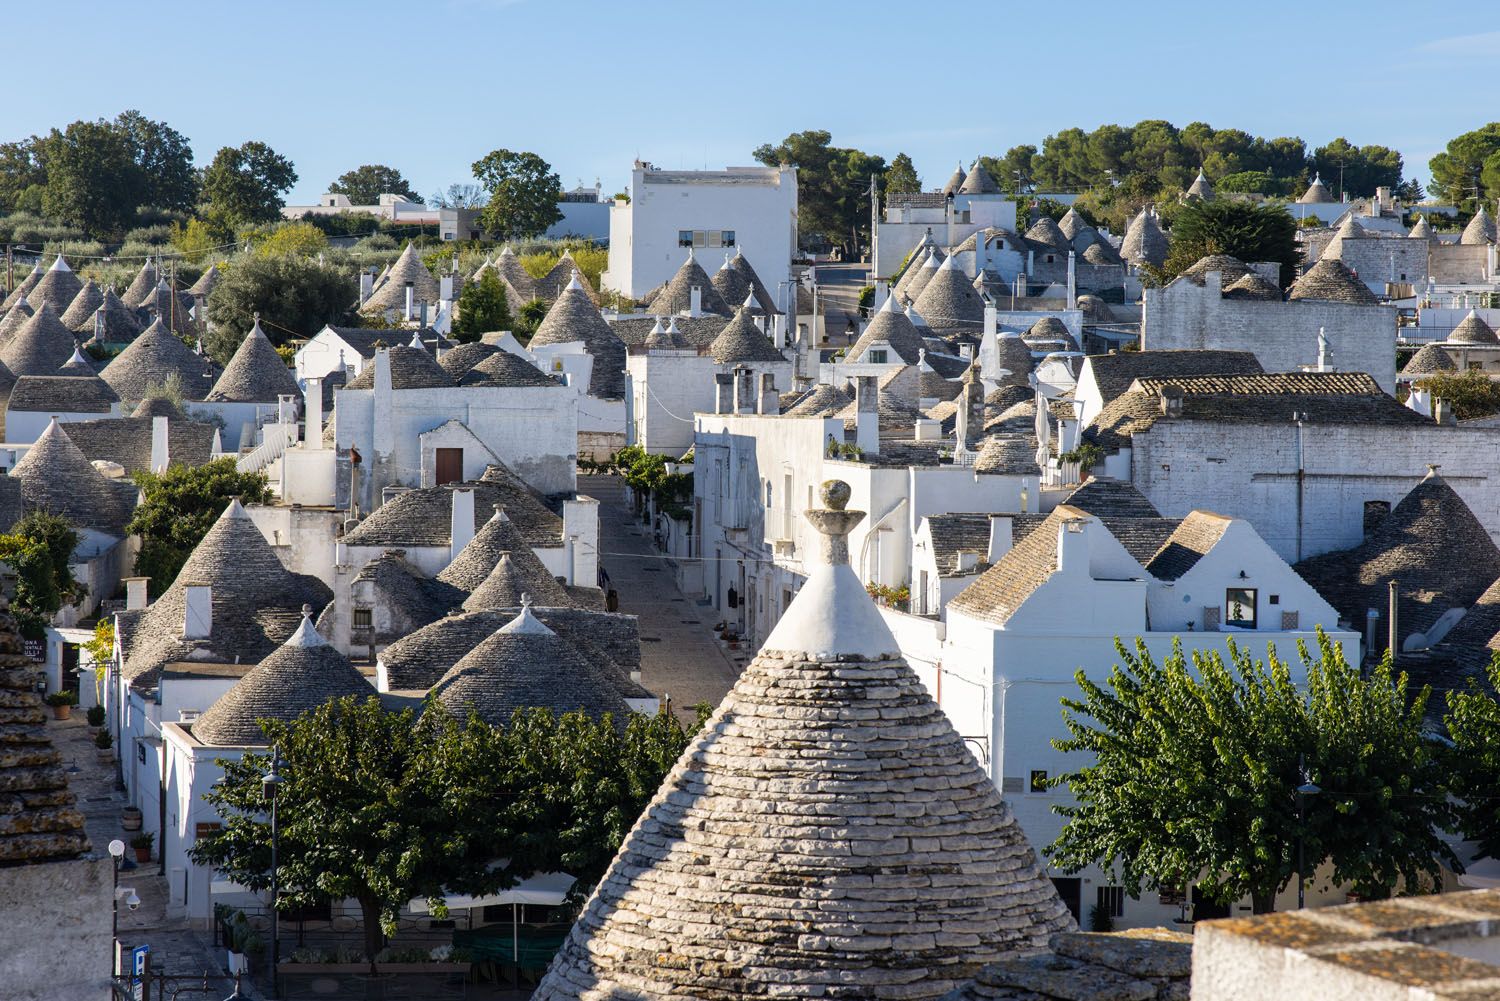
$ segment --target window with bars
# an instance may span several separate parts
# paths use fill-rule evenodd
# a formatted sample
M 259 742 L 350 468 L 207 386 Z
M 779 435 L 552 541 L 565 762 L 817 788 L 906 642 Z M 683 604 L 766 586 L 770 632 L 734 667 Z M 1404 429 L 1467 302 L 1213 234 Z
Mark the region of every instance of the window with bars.
M 1096 890 L 1096 902 L 1100 912 L 1112 918 L 1118 918 L 1123 917 L 1125 896 L 1124 888 L 1119 886 L 1099 886 Z

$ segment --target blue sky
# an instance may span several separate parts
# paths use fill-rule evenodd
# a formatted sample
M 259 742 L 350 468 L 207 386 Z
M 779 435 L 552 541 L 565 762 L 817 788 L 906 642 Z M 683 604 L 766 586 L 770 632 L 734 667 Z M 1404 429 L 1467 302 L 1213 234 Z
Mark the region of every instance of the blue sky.
M 1298 135 L 1314 146 L 1335 136 L 1396 147 L 1425 184 L 1428 158 L 1454 136 L 1500 116 L 1488 94 L 1500 51 L 1500 31 L 1485 31 L 1486 4 L 1400 2 L 1067 4 L 861 2 L 558 2 L 554 0 L 422 0 L 418 3 L 260 0 L 235 4 L 165 0 L 150 4 L 63 2 L 5 5 L 6 71 L 12 86 L 0 130 L 6 140 L 133 107 L 186 133 L 201 164 L 221 146 L 262 139 L 293 160 L 301 177 L 289 200 L 309 201 L 340 173 L 365 162 L 395 165 L 422 194 L 468 179 L 471 162 L 497 146 L 536 151 L 553 164 L 566 186 L 600 177 L 608 193 L 621 188 L 636 155 L 668 168 L 749 164 L 753 147 L 805 128 L 828 128 L 837 142 L 887 156 L 908 151 L 926 183 L 941 183 L 955 162 L 1041 140 L 1062 128 L 1163 117 L 1181 126 L 1195 119 L 1269 136 Z M 46 39 L 68 32 L 66 62 Z

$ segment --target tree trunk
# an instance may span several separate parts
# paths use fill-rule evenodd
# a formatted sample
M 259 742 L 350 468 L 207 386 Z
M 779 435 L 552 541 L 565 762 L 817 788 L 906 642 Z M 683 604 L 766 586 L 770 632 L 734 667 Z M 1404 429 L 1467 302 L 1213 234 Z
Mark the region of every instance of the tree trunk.
M 384 937 L 380 922 L 379 903 L 373 900 L 360 898 L 362 914 L 364 938 L 364 946 L 371 974 L 375 973 L 375 956 L 383 949 Z
M 1276 893 L 1274 889 L 1252 891 L 1252 908 L 1255 915 L 1274 913 Z

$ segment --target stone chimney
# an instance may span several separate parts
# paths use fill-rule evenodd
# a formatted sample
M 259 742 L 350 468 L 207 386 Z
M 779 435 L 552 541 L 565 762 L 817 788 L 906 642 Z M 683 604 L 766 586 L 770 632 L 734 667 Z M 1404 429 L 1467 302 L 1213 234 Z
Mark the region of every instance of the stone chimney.
M 160 473 L 167 469 L 170 463 L 169 436 L 169 418 L 165 416 L 153 416 L 152 421 L 152 434 L 150 464 L 152 473 Z
M 720 372 L 715 374 L 715 414 L 722 414 L 733 413 L 734 376 L 730 373 Z
M 1451 403 L 1444 399 L 1434 397 L 1432 401 L 1432 411 L 1435 422 L 1440 425 L 1447 426 L 1457 426 L 1456 414 Z
M 775 384 L 774 374 L 769 372 L 761 372 L 759 376 L 760 387 L 759 391 L 757 413 L 764 415 L 779 415 L 780 407 L 779 396 Z
M 128 577 L 123 579 L 126 586 L 126 611 L 142 610 L 146 608 L 148 603 L 148 589 L 149 577 Z
M 322 380 L 322 376 L 310 376 L 306 378 L 304 409 L 306 424 L 305 442 L 304 447 L 311 449 L 321 449 L 323 441 Z
M 702 289 L 698 286 L 692 286 L 690 289 L 690 297 L 689 316 L 695 318 L 703 316 L 702 307 Z
M 452 489 L 451 522 L 450 562 L 454 560 L 475 534 L 475 494 L 473 488 Z
M 875 376 L 862 375 L 855 378 L 856 421 L 856 445 L 864 455 L 871 456 L 879 454 L 880 447 L 878 402 L 879 398 L 878 382 Z
M 404 311 L 403 318 L 406 322 L 410 322 L 415 316 L 414 283 L 409 281 L 405 283 L 405 290 Z
M 1087 519 L 1080 517 L 1065 517 L 1058 529 L 1057 570 L 1058 574 L 1071 573 L 1088 573 L 1088 564 Z
M 187 584 L 184 588 L 184 621 L 182 637 L 185 640 L 205 640 L 211 637 L 213 619 L 212 602 L 212 586 L 203 584 Z
M 989 536 L 986 561 L 992 565 L 996 563 L 1013 547 L 1013 520 L 1010 515 L 990 514 Z
M 362 306 L 368 299 L 372 293 L 373 289 L 374 273 L 368 269 L 363 269 L 360 274 L 359 281 L 359 302 Z
M 1181 418 L 1183 411 L 1184 394 L 1180 387 L 1170 384 L 1162 387 L 1159 393 L 1159 405 L 1162 416 L 1169 418 Z

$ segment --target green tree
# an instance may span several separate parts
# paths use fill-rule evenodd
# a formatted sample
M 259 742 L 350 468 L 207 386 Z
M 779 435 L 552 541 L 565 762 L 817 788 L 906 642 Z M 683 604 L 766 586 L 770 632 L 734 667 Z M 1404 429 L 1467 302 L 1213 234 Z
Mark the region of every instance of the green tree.
M 0 144 L 0 209 L 7 211 L 17 211 L 26 208 L 26 202 L 35 202 L 35 210 L 40 210 L 43 190 L 46 182 L 46 173 L 41 160 L 41 138 L 33 136 L 25 140 Z
M 135 574 L 152 578 L 153 591 L 162 593 L 171 585 L 187 558 L 234 498 L 244 503 L 270 503 L 271 496 L 266 475 L 262 472 L 242 473 L 236 469 L 234 458 L 226 457 L 195 467 L 173 464 L 161 473 L 138 471 L 131 477 L 144 494 L 127 527 L 127 533 L 141 537 L 141 548 L 136 558 Z
M 308 222 L 287 222 L 279 225 L 263 239 L 254 245 L 255 253 L 263 257 L 289 256 L 310 257 L 328 248 L 328 238 L 320 228 Z
M 885 188 L 888 193 L 915 193 L 921 191 L 921 182 L 911 159 L 905 152 L 897 154 L 891 163 L 885 178 Z
M 284 194 L 296 183 L 298 176 L 291 161 L 262 142 L 250 141 L 238 147 L 222 147 L 202 175 L 202 193 L 210 212 L 233 228 L 246 223 L 274 221 L 279 218 Z
M 544 319 L 548 310 L 548 306 L 544 299 L 535 298 L 523 304 L 516 320 L 515 335 L 523 345 L 529 342 L 531 336 Z
M 453 335 L 455 340 L 461 343 L 477 341 L 484 332 L 510 330 L 514 325 L 504 287 L 496 274 L 487 268 L 478 280 L 466 284 L 458 299 L 457 317 L 453 324 Z
M 1281 284 L 1285 288 L 1293 279 L 1302 256 L 1296 241 L 1296 222 L 1283 206 L 1270 204 L 1262 205 L 1225 199 L 1216 199 L 1208 202 L 1194 200 L 1178 209 L 1171 226 L 1172 238 L 1171 252 L 1163 268 L 1153 270 L 1153 277 L 1165 284 L 1202 257 L 1214 253 L 1228 254 L 1248 263 L 1272 261 L 1281 264 Z
M 413 201 L 420 200 L 410 185 L 397 169 L 385 165 L 367 164 L 345 173 L 329 185 L 328 192 L 346 194 L 354 205 L 376 205 L 380 195 L 388 193 L 402 196 Z
M 255 314 L 260 313 L 266 334 L 277 345 L 290 336 L 312 337 L 325 325 L 349 322 L 358 292 L 353 276 L 334 266 L 296 255 L 260 256 L 238 256 L 225 268 L 206 305 L 211 326 L 204 344 L 210 355 L 225 365 L 251 328 Z
M 1019 193 L 1028 193 L 1033 190 L 1034 178 L 1034 162 L 1038 151 L 1034 145 L 1019 145 L 1011 148 L 1002 158 L 981 157 L 981 162 L 1004 191 L 1014 194 Z
M 1464 838 L 1476 843 L 1478 857 L 1500 858 L 1500 798 L 1494 793 L 1500 782 L 1500 707 L 1493 693 L 1500 680 L 1500 654 L 1494 654 L 1486 670 L 1487 689 L 1472 679 L 1467 689 L 1447 692 L 1446 728 L 1452 743 L 1448 764 L 1450 769 L 1449 790 L 1455 798 L 1458 828 Z
M 145 179 L 135 160 L 135 152 L 127 135 L 110 123 L 77 121 L 62 131 L 54 130 L 40 145 L 46 176 L 42 203 L 45 214 L 53 219 L 79 228 L 95 238 L 117 237 L 127 229 L 146 190 Z
M 473 174 L 488 194 L 488 200 L 480 215 L 481 226 L 498 239 L 505 240 L 539 236 L 563 217 L 558 206 L 562 193 L 559 177 L 544 159 L 532 152 L 516 152 L 502 148 L 491 152 L 472 165 Z
M 1481 370 L 1471 369 L 1460 373 L 1439 373 L 1423 377 L 1414 384 L 1417 388 L 1430 391 L 1434 398 L 1441 399 L 1452 405 L 1456 417 L 1461 421 L 1490 416 L 1500 412 L 1500 385 L 1493 381 Z
M 1090 754 L 1090 762 L 1055 780 L 1070 787 L 1075 803 L 1054 807 L 1069 823 L 1047 853 L 1070 873 L 1093 862 L 1115 871 L 1132 893 L 1195 882 L 1207 898 L 1224 904 L 1249 895 L 1256 914 L 1274 910 L 1275 895 L 1297 874 L 1297 848 L 1302 840 L 1309 879 L 1327 862 L 1333 881 L 1367 896 L 1387 896 L 1399 885 L 1412 892 L 1441 881 L 1440 860 L 1454 861 L 1439 833 L 1452 819 L 1443 791 L 1444 762 L 1422 727 L 1428 690 L 1409 694 L 1406 677 L 1393 672 L 1389 658 L 1364 678 L 1344 661 L 1341 650 L 1320 633 L 1317 658 L 1298 645 L 1307 676 L 1305 689 L 1292 682 L 1290 666 L 1271 649 L 1264 663 L 1231 641 L 1228 663 L 1216 652 L 1184 656 L 1179 645 L 1159 666 L 1140 641 L 1133 652 L 1119 644 L 1120 663 L 1102 686 L 1077 673 L 1081 696 L 1062 699 L 1069 738 L 1052 742 L 1061 751 Z M 1296 788 L 1310 778 L 1322 791 L 1305 798 L 1305 820 L 1299 821 Z
M 77 532 L 64 517 L 35 510 L 18 521 L 9 533 L 0 536 L 0 561 L 9 564 L 17 574 L 16 594 L 11 607 L 23 636 L 39 639 L 53 615 L 65 605 L 80 600 L 85 589 L 72 576 L 71 557 L 80 540 Z
M 127 110 L 116 117 L 114 124 L 126 137 L 133 151 L 134 159 L 142 177 L 141 204 L 167 210 L 190 211 L 196 205 L 199 184 L 191 147 L 187 138 L 165 123 L 148 119 L 137 110 Z
M 1378 186 L 1398 187 L 1401 183 L 1403 164 L 1399 153 L 1385 146 L 1369 145 L 1357 147 L 1340 137 L 1314 150 L 1312 157 L 1312 166 L 1321 176 L 1336 198 L 1341 198 L 1346 192 L 1353 197 L 1372 196 Z
M 876 179 L 878 195 L 886 170 L 884 159 L 854 149 L 831 146 L 831 133 L 825 130 L 808 130 L 788 135 L 779 145 L 763 144 L 753 151 L 754 159 L 767 166 L 791 165 L 798 168 L 799 235 L 804 239 L 819 238 L 842 247 L 850 257 L 869 241 L 870 207 L 869 193 L 872 174 Z
M 1491 122 L 1478 129 L 1460 135 L 1449 141 L 1444 150 L 1430 159 L 1429 165 L 1432 175 L 1434 193 L 1461 206 L 1472 206 L 1476 197 L 1492 202 L 1500 193 L 1500 172 L 1492 171 L 1489 177 L 1484 176 L 1486 164 L 1500 152 L 1500 122 Z

